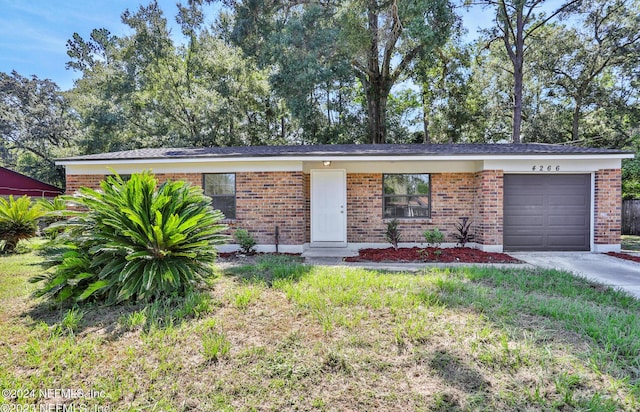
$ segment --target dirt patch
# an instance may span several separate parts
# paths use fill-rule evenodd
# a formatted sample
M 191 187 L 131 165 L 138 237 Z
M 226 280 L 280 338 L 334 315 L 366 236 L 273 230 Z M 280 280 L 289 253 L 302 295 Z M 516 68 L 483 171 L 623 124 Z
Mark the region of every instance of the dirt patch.
M 432 247 L 422 248 L 414 247 L 412 248 L 401 248 L 395 249 L 391 248 L 381 249 L 361 249 L 358 256 L 345 258 L 345 262 L 424 262 L 461 263 L 524 263 L 504 253 L 496 253 L 486 252 L 476 249 L 464 247 L 446 248 L 436 248 Z
M 606 254 L 617 258 L 631 261 L 640 263 L 640 256 L 628 255 L 630 254 L 615 252 L 607 252 Z

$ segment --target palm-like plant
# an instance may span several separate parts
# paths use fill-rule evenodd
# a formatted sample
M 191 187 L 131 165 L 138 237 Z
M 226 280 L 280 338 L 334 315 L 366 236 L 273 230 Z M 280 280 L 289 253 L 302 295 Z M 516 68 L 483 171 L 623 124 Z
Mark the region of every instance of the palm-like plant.
M 36 235 L 38 219 L 44 215 L 44 211 L 36 204 L 32 204 L 31 198 L 26 195 L 15 200 L 12 195 L 7 199 L 0 197 L 0 240 L 4 242 L 0 251 L 3 253 L 10 253 L 14 252 L 17 245 L 20 240 L 31 238 Z
M 66 240 L 68 247 L 55 254 L 53 261 L 59 263 L 53 275 L 37 278 L 33 281 L 46 280 L 46 285 L 37 293 L 61 300 L 72 298 L 78 300 L 93 298 L 115 303 L 131 299 L 149 299 L 178 292 L 183 293 L 192 288 L 194 283 L 210 273 L 210 265 L 216 258 L 215 245 L 223 243 L 227 238 L 220 233 L 227 227 L 219 223 L 223 218 L 222 212 L 212 209 L 209 198 L 198 188 L 181 181 L 167 182 L 157 187 L 157 180 L 151 173 L 134 174 L 127 182 L 117 176 L 108 178 L 102 182 L 100 191 L 82 187 L 76 196 L 67 199 L 88 210 L 73 213 L 72 219 L 61 223 L 66 229 L 61 238 Z

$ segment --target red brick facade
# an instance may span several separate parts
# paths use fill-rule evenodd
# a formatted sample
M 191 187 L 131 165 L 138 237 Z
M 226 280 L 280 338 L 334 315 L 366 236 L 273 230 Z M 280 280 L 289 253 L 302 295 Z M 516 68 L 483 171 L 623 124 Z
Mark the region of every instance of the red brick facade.
M 469 217 L 472 222 L 476 236 L 475 242 L 486 246 L 503 245 L 503 170 L 485 170 L 477 173 L 431 173 L 431 217 L 420 219 L 399 219 L 402 242 L 424 242 L 423 232 L 437 227 L 445 234 L 445 242 L 455 243 L 455 224 L 462 217 Z M 241 227 L 248 230 L 255 238 L 258 244 L 275 244 L 275 227 L 279 228 L 279 244 L 284 245 L 300 245 L 310 242 L 310 175 L 302 172 L 237 172 L 236 177 L 236 197 L 237 219 L 228 222 L 231 227 Z M 384 236 L 387 219 L 382 219 L 382 173 L 347 173 L 347 242 L 352 243 L 386 243 Z M 599 170 L 595 175 L 595 200 L 594 235 L 596 244 L 619 244 L 621 221 L 621 178 L 620 169 Z M 97 188 L 104 175 L 67 175 L 67 193 L 72 193 L 82 186 Z M 202 173 L 156 174 L 159 181 L 183 179 L 197 186 L 202 186 Z
M 621 240 L 621 169 L 606 169 L 595 172 L 595 214 L 594 229 L 595 227 L 594 240 L 594 244 L 619 244 Z
M 475 212 L 473 218 L 475 225 L 476 242 L 485 245 L 501 245 L 503 240 L 503 170 L 486 170 L 476 173 L 476 193 Z
M 456 242 L 452 235 L 455 230 L 454 225 L 463 216 L 472 217 L 474 206 L 475 178 L 473 173 L 445 173 L 441 174 L 431 174 L 432 206 L 431 218 L 405 219 L 399 219 L 399 226 L 402 237 L 402 242 L 424 242 L 423 232 L 438 227 L 445 235 L 445 242 Z M 384 235 L 386 224 L 390 219 L 383 219 L 382 174 L 347 174 L 347 236 L 348 242 L 357 243 L 385 243 Z

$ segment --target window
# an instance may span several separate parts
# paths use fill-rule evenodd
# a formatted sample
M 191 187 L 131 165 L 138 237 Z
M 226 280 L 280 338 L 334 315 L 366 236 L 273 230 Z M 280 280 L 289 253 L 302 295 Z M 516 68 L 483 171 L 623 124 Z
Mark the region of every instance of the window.
M 212 205 L 215 209 L 219 209 L 224 214 L 227 219 L 236 219 L 236 199 L 235 174 L 230 173 L 228 174 L 203 174 L 203 183 L 204 193 L 212 199 Z
M 383 218 L 423 218 L 430 217 L 431 212 L 430 207 L 430 178 L 429 174 L 385 174 L 383 177 Z

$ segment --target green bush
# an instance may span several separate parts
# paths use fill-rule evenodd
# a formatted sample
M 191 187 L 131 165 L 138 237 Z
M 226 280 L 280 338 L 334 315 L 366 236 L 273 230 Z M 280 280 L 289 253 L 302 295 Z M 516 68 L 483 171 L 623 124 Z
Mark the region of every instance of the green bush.
M 385 234 L 385 239 L 392 245 L 394 249 L 398 250 L 398 244 L 401 239 L 401 235 L 398 226 L 399 223 L 397 219 L 393 219 L 387 223 Z
M 67 203 L 61 195 L 52 200 L 44 199 L 39 199 L 38 204 L 45 214 L 40 221 L 41 224 L 44 228 L 43 232 L 51 239 L 55 239 L 56 237 L 62 229 L 59 227 L 47 228 L 57 222 L 64 220 L 65 212 L 67 208 Z
M 234 236 L 242 251 L 247 254 L 252 254 L 255 252 L 255 248 L 256 242 L 252 235 L 245 229 L 237 229 L 234 234 Z
M 436 226 L 434 229 L 429 231 L 429 230 L 424 232 L 423 234 L 428 245 L 434 247 L 439 248 L 444 240 L 444 235 Z
M 226 237 L 220 233 L 227 228 L 219 223 L 223 218 L 222 212 L 212 210 L 209 198 L 198 188 L 181 181 L 167 182 L 157 187 L 157 180 L 150 172 L 135 174 L 126 182 L 118 176 L 108 178 L 102 182 L 100 191 L 82 187 L 76 196 L 65 199 L 87 210 L 67 213 L 72 217 L 58 224 L 66 230 L 58 237 L 57 246 L 51 246 L 44 252 L 50 254 L 49 263 L 55 267 L 54 273 L 33 278 L 32 282 L 45 281 L 44 286 L 36 292 L 36 296 L 45 296 L 60 301 L 94 299 L 113 304 L 128 300 L 146 300 L 177 293 L 183 294 L 192 289 L 197 281 L 211 273 L 210 265 L 216 258 L 215 245 L 223 243 Z
M 30 238 L 36 235 L 38 221 L 45 213 L 38 204 L 33 204 L 30 198 L 26 195 L 15 200 L 12 195 L 7 199 L 0 197 L 0 240 L 2 244 L 0 247 L 0 252 L 5 253 L 13 253 L 19 241 Z

